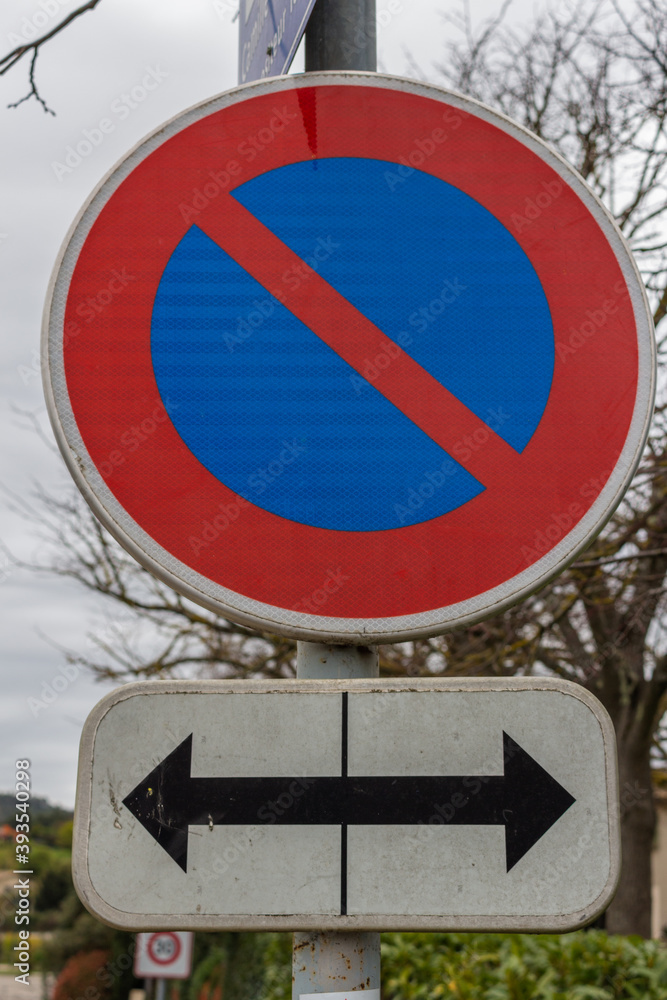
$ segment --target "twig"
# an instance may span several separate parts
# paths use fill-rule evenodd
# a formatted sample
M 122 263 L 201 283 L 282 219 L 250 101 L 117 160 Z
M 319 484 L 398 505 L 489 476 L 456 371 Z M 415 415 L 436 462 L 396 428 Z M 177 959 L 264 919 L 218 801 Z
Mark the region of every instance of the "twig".
M 578 562 L 573 563 L 570 568 L 596 567 L 612 563 L 624 562 L 642 558 L 648 558 L 663 555 L 667 555 L 667 549 L 657 549 L 655 550 L 641 551 L 630 555 L 602 557 L 596 559 Z
M 29 74 L 30 90 L 24 97 L 13 103 L 8 105 L 9 108 L 15 108 L 33 97 L 41 104 L 45 112 L 55 116 L 55 112 L 49 107 L 39 93 L 35 79 L 35 69 L 37 59 L 41 46 L 51 39 L 82 14 L 95 8 L 101 0 L 91 0 L 70 13 L 62 22 L 36 40 L 17 47 L 0 59 L 0 76 L 5 74 L 22 59 L 24 55 L 32 51 L 32 56 Z

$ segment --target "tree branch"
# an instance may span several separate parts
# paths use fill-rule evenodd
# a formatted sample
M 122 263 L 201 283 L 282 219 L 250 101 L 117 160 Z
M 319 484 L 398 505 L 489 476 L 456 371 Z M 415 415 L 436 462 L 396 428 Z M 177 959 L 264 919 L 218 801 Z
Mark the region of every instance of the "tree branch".
M 72 22 L 84 13 L 93 9 L 99 4 L 100 0 L 90 0 L 73 11 L 59 24 L 36 40 L 17 47 L 0 59 L 0 76 L 4 75 L 20 61 L 27 53 L 32 52 L 32 56 L 29 74 L 30 90 L 26 95 L 17 101 L 8 105 L 9 108 L 15 108 L 33 97 L 41 104 L 45 112 L 55 116 L 55 111 L 48 107 L 38 90 L 35 78 L 35 70 L 37 58 L 41 47 L 47 42 L 58 34 Z

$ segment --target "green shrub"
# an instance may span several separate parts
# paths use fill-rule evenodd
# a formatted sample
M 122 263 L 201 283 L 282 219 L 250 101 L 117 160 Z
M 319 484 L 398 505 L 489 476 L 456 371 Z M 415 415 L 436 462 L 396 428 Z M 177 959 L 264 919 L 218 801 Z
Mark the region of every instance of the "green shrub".
M 542 1000 L 667 1000 L 667 950 L 657 942 L 610 936 L 600 931 L 587 931 L 561 936 L 538 935 L 392 934 L 383 936 L 383 996 L 386 1000 Z
M 264 957 L 265 972 L 263 988 L 259 994 L 258 1000 L 291 1000 L 292 994 L 292 978 L 291 974 L 292 952 L 292 935 L 275 933 L 267 936 L 267 942 Z
M 199 963 L 195 969 L 189 985 L 188 996 L 189 1000 L 221 1000 L 223 993 L 223 986 L 227 971 L 227 965 L 228 957 L 226 949 L 214 948 L 203 961 Z
M 592 930 L 563 935 L 444 934 L 395 933 L 382 935 L 382 1000 L 667 1000 L 667 949 L 656 941 L 608 936 L 605 932 Z M 291 1000 L 290 955 L 290 935 L 270 935 L 264 956 L 265 978 L 258 1000 Z
M 0 934 L 0 963 L 11 966 L 16 960 L 14 949 L 19 943 L 20 939 L 18 933 L 8 932 Z M 39 969 L 41 966 L 43 955 L 43 946 L 41 936 L 31 932 L 29 940 L 30 962 L 32 968 Z
M 104 972 L 111 953 L 105 950 L 97 950 L 87 952 L 81 952 L 70 958 L 56 980 L 53 993 L 53 1000 L 110 1000 L 111 996 L 109 989 L 99 975 Z

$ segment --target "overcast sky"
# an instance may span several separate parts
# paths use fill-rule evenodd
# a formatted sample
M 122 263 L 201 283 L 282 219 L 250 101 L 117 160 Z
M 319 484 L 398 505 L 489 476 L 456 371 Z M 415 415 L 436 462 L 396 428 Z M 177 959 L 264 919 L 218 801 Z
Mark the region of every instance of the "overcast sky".
M 52 117 L 33 100 L 12 111 L 5 106 L 26 94 L 29 64 L 26 60 L 0 80 L 0 236 L 1 396 L 0 483 L 26 497 L 37 479 L 52 490 L 68 480 L 64 467 L 16 413 L 17 409 L 32 411 L 50 436 L 42 392 L 38 355 L 42 310 L 50 274 L 60 247 L 79 208 L 104 174 L 142 137 L 189 106 L 236 86 L 238 22 L 233 22 L 234 0 L 102 0 L 97 10 L 83 16 L 43 50 L 37 65 L 37 83 L 56 116 Z M 18 570 L 0 559 L 0 684 L 0 792 L 14 787 L 14 760 L 31 759 L 34 794 L 71 808 L 74 803 L 78 743 L 85 716 L 108 689 L 84 675 L 66 682 L 61 654 L 44 637 L 72 649 L 85 650 L 98 605 L 80 589 Z M 395 11 L 384 16 L 378 36 L 380 70 L 409 76 L 406 48 L 423 69 L 422 78 L 439 83 L 434 64 L 441 58 L 445 34 L 442 13 L 448 4 L 441 0 L 378 0 L 378 11 Z M 0 55 L 58 22 L 81 0 L 4 0 L 0 8 Z M 29 557 L 40 551 L 37 537 L 8 510 L 0 507 L 0 539 L 20 556 Z M 67 149 L 104 118 L 112 119 L 114 128 L 75 169 L 65 174 L 53 166 L 64 161 Z M 118 101 L 152 71 L 159 84 L 139 103 L 121 116 Z M 469 0 L 474 22 L 497 11 L 495 0 Z M 528 0 L 514 0 L 515 19 L 529 15 L 535 6 Z M 302 71 L 304 61 L 299 53 L 292 71 Z M 54 683 L 61 690 L 47 707 Z

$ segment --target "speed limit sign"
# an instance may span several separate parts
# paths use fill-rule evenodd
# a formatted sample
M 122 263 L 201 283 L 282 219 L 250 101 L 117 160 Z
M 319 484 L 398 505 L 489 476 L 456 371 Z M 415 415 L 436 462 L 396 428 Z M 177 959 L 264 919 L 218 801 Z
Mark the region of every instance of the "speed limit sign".
M 175 932 L 164 931 L 152 933 L 137 933 L 134 967 L 134 973 L 137 978 L 185 979 L 190 975 L 191 969 L 193 932 Z

